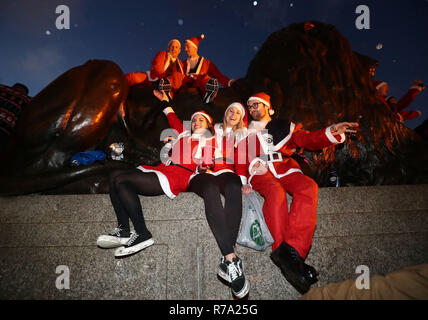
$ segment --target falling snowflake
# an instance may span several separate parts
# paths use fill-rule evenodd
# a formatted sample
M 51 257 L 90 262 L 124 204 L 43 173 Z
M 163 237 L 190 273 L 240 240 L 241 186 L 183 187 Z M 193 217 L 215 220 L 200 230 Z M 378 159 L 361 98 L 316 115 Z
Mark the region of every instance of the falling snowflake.
M 376 49 L 379 50 L 383 48 L 383 45 L 380 43 L 379 42 L 376 46 Z
M 259 47 L 258 49 L 258 46 L 255 46 L 253 47 L 254 51 L 258 51 Z
M 256 1 L 254 1 L 253 4 L 253 6 L 257 6 L 258 2 Z
M 45 34 L 49 36 L 50 34 L 51 36 L 51 32 L 48 30 L 47 29 L 45 33 L 47 33 Z
M 181 27 L 182 26 L 184 22 L 183 19 L 178 19 L 178 23 Z
M 290 7 L 293 7 L 295 5 L 292 3 L 290 3 Z

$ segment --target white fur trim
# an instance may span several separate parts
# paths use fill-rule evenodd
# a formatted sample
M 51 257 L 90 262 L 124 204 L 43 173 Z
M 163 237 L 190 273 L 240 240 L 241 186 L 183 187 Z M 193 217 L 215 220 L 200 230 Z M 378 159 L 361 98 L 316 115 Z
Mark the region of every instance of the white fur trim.
M 151 81 L 157 81 L 158 80 L 157 76 L 156 78 L 151 78 L 151 71 L 149 70 L 150 71 L 146 71 L 147 76 L 150 82 Z
M 234 171 L 229 169 L 224 169 L 214 172 L 210 171 L 206 173 L 211 174 L 213 174 L 211 175 L 217 176 L 221 174 L 229 172 L 234 173 Z
M 294 168 L 292 168 L 288 170 L 283 174 L 278 175 L 275 171 L 274 176 L 279 179 L 285 176 L 289 175 L 293 173 L 299 172 L 303 174 L 303 173 L 300 169 Z
M 418 86 L 413 86 L 409 88 L 409 90 L 414 89 L 418 89 L 416 90 L 421 91 L 424 89 L 422 87 Z
M 169 182 L 167 178 L 162 172 L 155 170 L 151 169 L 147 169 L 141 166 L 139 166 L 136 168 L 144 172 L 154 172 L 157 176 L 159 180 L 161 186 L 166 196 L 167 195 L 170 199 L 174 199 L 176 196 L 176 195 L 172 193 Z
M 255 100 L 261 102 L 266 105 L 270 108 L 271 108 L 271 105 L 265 100 L 258 97 L 250 97 L 247 101 L 247 105 L 250 101 Z
M 229 109 L 229 108 L 233 107 L 237 107 L 241 112 L 241 118 L 243 119 L 245 116 L 246 111 L 245 110 L 244 106 L 242 104 L 238 102 L 235 102 L 231 104 L 226 108 L 225 113 L 226 115 L 226 113 Z
M 325 133 L 330 142 L 334 143 L 335 144 L 343 143 L 344 142 L 346 138 L 344 133 L 340 134 L 341 139 L 338 142 L 337 140 L 333 135 L 331 132 L 331 128 L 335 125 L 330 125 L 332 126 L 327 127 L 325 131 Z
M 204 57 L 201 57 L 201 58 L 200 62 L 196 71 L 196 74 L 199 74 L 204 61 Z
M 247 185 L 247 177 L 243 176 L 239 176 L 241 180 L 241 182 L 243 186 Z
M 260 130 L 264 129 L 269 121 L 265 120 L 261 121 L 258 121 L 252 120 L 249 125 L 248 128 L 250 130 Z
M 384 85 L 388 84 L 385 82 L 380 82 L 376 87 L 376 89 L 378 89 Z
M 199 114 L 200 115 L 204 116 L 211 125 L 212 121 L 211 122 L 210 117 L 207 113 L 201 112 L 196 112 L 192 114 L 191 119 L 192 120 L 195 116 Z
M 165 107 L 167 108 L 163 109 L 163 113 L 166 115 L 168 115 L 170 113 L 175 113 L 175 112 L 172 107 Z
M 188 39 L 185 41 L 187 42 L 194 46 L 194 47 L 198 49 L 198 47 L 195 43 Z
M 250 174 L 251 178 L 254 174 L 255 175 L 252 171 L 253 168 L 256 163 L 260 163 L 260 165 L 266 166 L 267 164 L 267 162 L 261 159 L 256 157 L 257 158 L 255 158 L 250 162 L 248 170 Z

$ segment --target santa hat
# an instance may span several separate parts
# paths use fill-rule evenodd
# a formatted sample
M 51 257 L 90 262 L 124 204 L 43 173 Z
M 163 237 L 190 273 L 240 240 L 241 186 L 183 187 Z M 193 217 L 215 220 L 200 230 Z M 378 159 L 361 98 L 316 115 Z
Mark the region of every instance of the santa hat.
M 380 81 L 372 80 L 374 87 L 375 85 L 376 90 L 379 90 L 382 86 L 387 85 L 387 83 L 382 81 Z
M 198 37 L 192 37 L 186 40 L 186 42 L 190 43 L 192 45 L 198 49 L 199 47 L 199 42 L 205 37 L 204 34 L 202 34 Z
M 390 99 L 395 98 L 392 96 L 387 96 L 385 99 L 388 103 Z
M 253 95 L 248 99 L 247 104 L 248 104 L 252 101 L 258 101 L 268 106 L 270 115 L 273 115 L 275 111 L 272 109 L 270 100 L 270 96 L 263 92 L 261 92 Z
M 180 46 L 181 48 L 181 44 L 179 40 L 177 39 L 173 39 L 169 41 L 168 44 L 168 49 L 169 47 L 174 41 L 178 42 L 178 43 Z
M 191 115 L 191 122 L 195 116 L 199 114 L 200 115 L 204 116 L 211 125 L 213 121 L 213 119 L 203 110 L 199 110 L 201 111 L 197 111 Z
M 248 123 L 248 119 L 246 110 L 244 106 L 239 102 L 235 102 L 231 104 L 226 108 L 225 113 L 226 114 L 229 109 L 229 108 L 233 107 L 238 108 L 241 112 L 241 117 L 246 127 Z

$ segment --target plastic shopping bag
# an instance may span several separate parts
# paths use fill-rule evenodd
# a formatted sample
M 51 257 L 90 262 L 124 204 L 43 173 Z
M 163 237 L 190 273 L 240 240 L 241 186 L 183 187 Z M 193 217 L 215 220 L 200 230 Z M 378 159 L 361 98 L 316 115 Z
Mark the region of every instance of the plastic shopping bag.
M 237 243 L 244 246 L 257 250 L 262 251 L 271 245 L 274 241 L 266 225 L 263 214 L 262 208 L 255 192 L 253 191 L 246 195 L 244 205 L 243 219 L 241 225 L 239 234 L 237 239 Z

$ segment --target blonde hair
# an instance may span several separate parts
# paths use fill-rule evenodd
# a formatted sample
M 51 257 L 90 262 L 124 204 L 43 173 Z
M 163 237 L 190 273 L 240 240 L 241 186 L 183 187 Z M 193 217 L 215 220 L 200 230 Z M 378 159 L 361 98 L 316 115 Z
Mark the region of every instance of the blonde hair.
M 244 128 L 245 126 L 243 119 L 244 117 L 241 111 L 240 110 L 241 117 L 240 121 L 234 126 L 232 127 L 232 131 L 235 131 Z M 226 117 L 226 111 L 223 117 L 223 132 L 227 128 Z

